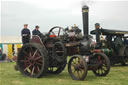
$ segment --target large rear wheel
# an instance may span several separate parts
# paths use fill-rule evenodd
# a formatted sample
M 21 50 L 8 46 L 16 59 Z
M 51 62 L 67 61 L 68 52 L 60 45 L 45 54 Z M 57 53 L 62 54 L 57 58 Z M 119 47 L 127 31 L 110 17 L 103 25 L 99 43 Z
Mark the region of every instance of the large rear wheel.
M 88 70 L 87 65 L 87 64 L 83 58 L 81 57 L 83 56 L 78 55 L 74 55 L 69 61 L 68 66 L 68 70 L 69 74 L 72 78 L 74 80 L 84 80 L 87 75 Z
M 48 65 L 48 60 L 47 62 L 48 58 L 47 53 L 45 49 L 43 49 L 43 47 L 39 44 L 33 43 L 29 43 L 24 45 L 23 46 L 20 50 L 18 55 L 18 59 L 17 62 L 18 68 L 21 73 L 26 76 L 33 77 L 37 78 L 42 76 L 47 71 Z

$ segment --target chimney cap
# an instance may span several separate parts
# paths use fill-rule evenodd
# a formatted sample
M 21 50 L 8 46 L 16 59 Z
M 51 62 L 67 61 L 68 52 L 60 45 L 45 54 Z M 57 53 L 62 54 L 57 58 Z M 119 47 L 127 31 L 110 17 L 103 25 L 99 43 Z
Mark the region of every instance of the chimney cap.
M 82 9 L 88 9 L 90 8 L 86 5 L 84 5 L 83 4 Z

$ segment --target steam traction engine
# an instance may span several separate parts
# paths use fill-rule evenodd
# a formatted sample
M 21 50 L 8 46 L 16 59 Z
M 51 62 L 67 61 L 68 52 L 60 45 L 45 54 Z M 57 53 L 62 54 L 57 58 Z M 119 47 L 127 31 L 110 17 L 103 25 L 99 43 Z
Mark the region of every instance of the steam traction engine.
M 100 24 L 96 23 L 98 24 L 95 24 L 96 30 L 91 31 L 91 34 L 95 34 L 96 36 L 96 40 L 98 45 L 97 46 L 98 51 L 103 52 L 109 57 L 111 64 L 112 65 L 121 63 L 123 66 L 126 65 L 128 65 L 128 38 L 127 34 L 128 36 L 128 31 L 113 30 L 103 29 L 101 28 L 100 30 Z
M 68 71 L 73 80 L 83 80 L 87 75 L 88 70 L 90 70 L 97 76 L 105 76 L 109 73 L 110 67 L 110 62 L 108 58 L 104 53 L 97 51 L 96 46 L 96 44 L 92 41 L 91 36 L 88 35 L 88 8 L 89 7 L 85 6 L 82 8 L 83 18 L 83 26 L 84 36 L 82 36 L 81 31 L 77 26 L 74 26 L 70 29 L 65 29 L 61 27 L 57 26 L 52 28 L 47 34 L 43 35 L 35 36 L 37 35 L 31 37 L 30 43 L 23 45 L 19 52 L 18 56 L 17 63 L 19 70 L 23 75 L 31 77 L 36 77 L 36 78 L 40 77 L 46 73 L 58 74 L 62 72 L 64 69 L 66 65 L 67 61 L 67 56 L 71 56 L 71 57 L 68 63 Z

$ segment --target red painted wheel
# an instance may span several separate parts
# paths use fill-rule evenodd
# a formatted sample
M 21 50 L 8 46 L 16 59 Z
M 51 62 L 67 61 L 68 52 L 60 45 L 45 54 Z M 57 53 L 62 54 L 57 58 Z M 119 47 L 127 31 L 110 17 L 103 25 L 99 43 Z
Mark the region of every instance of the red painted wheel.
M 47 70 L 48 65 L 47 62 L 49 61 L 45 61 L 48 59 L 47 53 L 46 55 L 47 51 L 46 53 L 44 48 L 43 50 L 43 47 L 41 45 L 34 43 L 27 43 L 29 44 L 25 44 L 20 50 L 19 55 L 18 53 L 18 58 L 17 63 L 19 70 L 23 75 L 31 77 L 41 77 Z
M 96 63 L 97 61 L 98 66 L 96 70 L 93 70 L 93 73 L 97 76 L 105 76 L 109 73 L 110 69 L 110 61 L 106 55 L 102 53 L 96 53 L 94 56 Z

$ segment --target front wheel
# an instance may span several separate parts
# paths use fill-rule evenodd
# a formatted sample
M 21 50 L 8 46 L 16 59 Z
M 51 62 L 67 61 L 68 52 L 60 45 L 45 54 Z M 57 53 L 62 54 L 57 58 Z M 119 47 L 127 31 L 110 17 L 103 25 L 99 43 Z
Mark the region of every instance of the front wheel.
M 87 75 L 88 69 L 87 63 L 85 61 L 82 57 L 81 55 L 74 55 L 69 61 L 68 66 L 68 70 L 69 74 L 72 78 L 74 80 L 84 80 Z
M 105 54 L 101 53 L 97 53 L 95 54 L 94 55 L 95 59 L 98 65 L 97 69 L 91 71 L 97 76 L 105 76 L 109 73 L 110 69 L 110 60 L 109 59 Z

